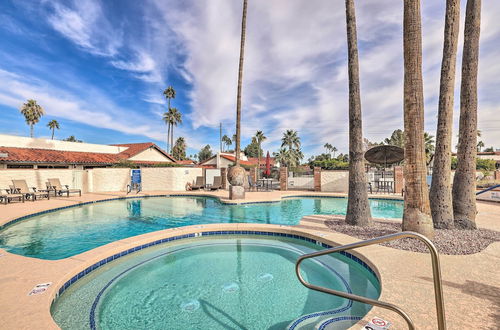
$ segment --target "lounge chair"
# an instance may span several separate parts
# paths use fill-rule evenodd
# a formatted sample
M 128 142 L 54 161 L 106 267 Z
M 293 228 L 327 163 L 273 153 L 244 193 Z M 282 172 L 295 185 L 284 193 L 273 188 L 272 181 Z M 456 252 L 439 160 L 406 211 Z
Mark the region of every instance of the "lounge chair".
M 34 201 L 38 198 L 45 198 L 49 199 L 49 192 L 47 191 L 37 191 L 36 187 L 29 188 L 26 182 L 26 180 L 12 180 L 15 191 L 20 194 L 24 195 L 26 199 L 30 199 Z
M 218 190 L 222 188 L 222 180 L 221 176 L 215 176 L 213 182 L 214 183 L 210 186 L 210 190 Z
M 9 188 L 10 189 L 5 189 L 6 193 L 4 193 L 0 192 L 0 203 L 2 203 L 6 204 L 10 202 L 14 199 L 18 199 L 18 200 L 23 202 L 24 204 L 25 198 L 24 194 L 16 193 Z
M 204 177 L 202 176 L 198 176 L 197 175 L 195 184 L 191 186 L 192 191 L 193 190 L 197 190 L 204 189 L 205 186 L 204 181 Z
M 78 193 L 80 197 L 81 195 L 81 189 L 70 189 L 68 185 L 64 185 L 64 189 L 62 184 L 61 186 L 60 180 L 57 178 L 51 178 L 53 179 L 48 179 L 49 187 L 50 190 L 54 191 L 54 194 L 57 195 L 62 196 L 62 194 L 66 194 L 68 198 L 70 193 Z

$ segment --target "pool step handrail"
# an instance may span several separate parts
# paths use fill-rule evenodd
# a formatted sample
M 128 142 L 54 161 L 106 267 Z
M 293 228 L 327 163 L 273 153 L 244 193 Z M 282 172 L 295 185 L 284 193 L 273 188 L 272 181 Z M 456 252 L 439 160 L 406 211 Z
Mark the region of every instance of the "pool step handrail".
M 485 189 L 475 193 L 477 194 L 475 195 L 479 195 L 494 189 L 500 187 L 500 183 L 499 185 L 496 185 Z
M 300 270 L 300 265 L 304 260 L 321 256 L 333 253 L 386 242 L 404 238 L 414 238 L 424 242 L 431 254 L 434 288 L 438 326 L 438 330 L 445 330 L 446 326 L 444 302 L 439 257 L 437 250 L 433 243 L 426 237 L 418 233 L 409 231 L 391 234 L 371 239 L 310 253 L 300 256 L 297 261 L 295 266 L 296 274 L 300 282 L 306 287 L 310 289 L 356 301 L 387 309 L 397 313 L 407 322 L 409 330 L 414 330 L 415 327 L 409 315 L 399 307 L 393 304 L 345 292 L 334 290 L 324 287 L 314 285 L 306 281 L 302 276 Z

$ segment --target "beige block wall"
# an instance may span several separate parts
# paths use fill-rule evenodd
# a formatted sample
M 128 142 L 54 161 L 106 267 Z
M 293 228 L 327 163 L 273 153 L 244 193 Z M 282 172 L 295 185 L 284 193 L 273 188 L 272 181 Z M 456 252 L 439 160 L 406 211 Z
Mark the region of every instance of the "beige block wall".
M 176 191 L 185 191 L 186 182 L 194 183 L 197 176 L 203 176 L 202 168 L 170 167 L 172 168 L 144 168 L 141 170 L 142 174 L 142 187 L 143 191 L 163 190 Z
M 89 191 L 93 192 L 120 191 L 126 191 L 127 186 L 130 182 L 130 168 L 96 168 L 88 171 L 92 178 L 91 181 L 91 185 L 89 182 Z
M 322 170 L 321 175 L 321 192 L 348 192 L 348 184 L 349 172 L 341 170 Z
M 87 172 L 82 170 L 66 169 L 42 169 L 38 170 L 28 169 L 7 169 L 5 170 L 0 170 L 0 189 L 7 189 L 12 184 L 12 180 L 21 179 L 25 179 L 29 187 L 34 187 L 44 189 L 49 178 L 59 178 L 62 185 L 68 185 L 72 188 L 82 189 L 84 192 L 88 191 L 88 187 L 84 185 L 88 182 L 87 176 Z

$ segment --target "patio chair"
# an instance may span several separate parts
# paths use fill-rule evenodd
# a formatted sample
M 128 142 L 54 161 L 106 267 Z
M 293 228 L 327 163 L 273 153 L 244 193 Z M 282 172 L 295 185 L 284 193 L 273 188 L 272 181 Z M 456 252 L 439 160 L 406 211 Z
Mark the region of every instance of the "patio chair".
M 24 195 L 19 193 L 15 193 L 10 187 L 9 189 L 5 189 L 6 193 L 4 193 L 0 192 L 0 203 L 6 204 L 10 202 L 14 199 L 18 199 L 18 200 L 23 202 L 24 204 L 25 199 Z
M 26 199 L 30 199 L 34 201 L 38 198 L 45 198 L 50 199 L 48 191 L 37 191 L 36 187 L 29 188 L 26 182 L 26 180 L 12 180 L 14 188 L 17 194 L 18 193 L 24 195 Z
M 195 184 L 191 186 L 192 191 L 193 190 L 197 190 L 204 189 L 205 186 L 204 181 L 204 177 L 202 176 L 198 176 L 197 175 Z
M 62 194 L 66 194 L 68 198 L 70 193 L 78 193 L 80 197 L 81 195 L 81 189 L 70 189 L 68 185 L 64 185 L 64 189 L 62 184 L 61 186 L 60 180 L 57 178 L 48 179 L 48 181 L 50 186 L 49 189 L 53 191 L 54 191 L 55 196 L 56 195 L 62 196 Z
M 210 186 L 210 190 L 218 190 L 222 188 L 222 180 L 221 176 L 214 176 L 213 184 Z
M 257 191 L 260 189 L 258 188 L 263 188 L 263 186 L 261 184 L 257 183 L 254 182 L 252 177 L 250 176 L 248 176 L 249 190 L 250 192 L 253 188 L 254 189 Z

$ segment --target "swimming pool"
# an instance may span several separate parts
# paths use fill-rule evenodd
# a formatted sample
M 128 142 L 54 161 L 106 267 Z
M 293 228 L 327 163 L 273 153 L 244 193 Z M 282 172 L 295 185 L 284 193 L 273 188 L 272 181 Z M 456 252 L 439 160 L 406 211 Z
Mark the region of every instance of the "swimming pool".
M 284 199 L 280 202 L 236 205 L 223 204 L 217 198 L 194 196 L 168 197 L 155 197 L 123 199 L 88 204 L 33 216 L 6 227 L 0 231 L 0 247 L 12 253 L 37 258 L 53 260 L 69 257 L 120 239 L 169 228 L 200 224 L 223 223 L 263 223 L 289 225 L 296 225 L 303 216 L 315 214 L 346 214 L 347 198 L 292 198 Z M 373 217 L 386 218 L 401 218 L 403 209 L 403 201 L 393 200 L 371 199 L 370 204 Z
M 110 262 L 78 280 L 63 292 L 51 307 L 52 317 L 62 329 L 259 329 L 307 329 L 333 323 L 343 329 L 353 325 L 369 311 L 370 306 L 307 289 L 300 284 L 295 275 L 294 266 L 298 256 L 320 249 L 317 245 L 297 239 L 283 238 L 260 238 L 238 235 L 227 235 L 227 237 L 185 239 L 175 243 L 160 244 Z M 303 272 L 308 281 L 334 289 L 361 295 L 376 299 L 381 294 L 378 279 L 366 267 L 344 255 L 336 254 L 303 262 Z

